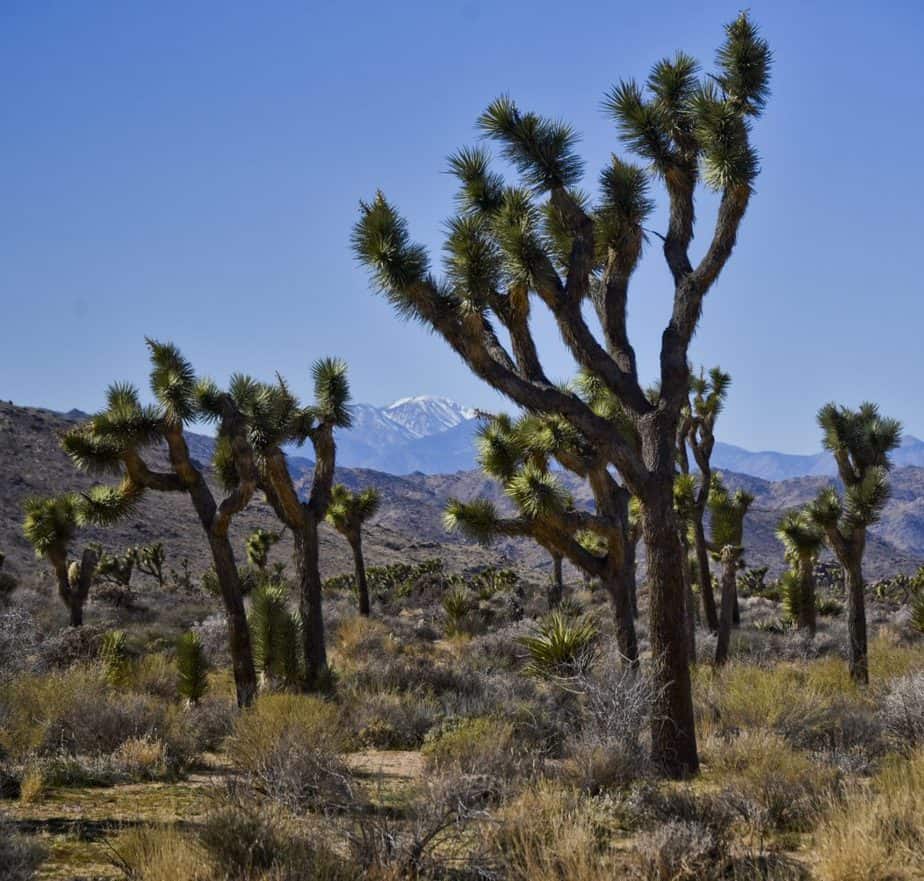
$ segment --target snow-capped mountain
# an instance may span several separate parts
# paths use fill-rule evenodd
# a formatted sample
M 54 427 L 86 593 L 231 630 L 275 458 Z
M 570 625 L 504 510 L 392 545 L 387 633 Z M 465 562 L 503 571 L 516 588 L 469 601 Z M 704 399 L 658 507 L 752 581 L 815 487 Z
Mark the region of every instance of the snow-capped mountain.
M 445 397 L 427 396 L 401 398 L 384 408 L 384 416 L 405 428 L 411 435 L 418 438 L 431 436 L 447 430 L 475 417 L 475 412 Z

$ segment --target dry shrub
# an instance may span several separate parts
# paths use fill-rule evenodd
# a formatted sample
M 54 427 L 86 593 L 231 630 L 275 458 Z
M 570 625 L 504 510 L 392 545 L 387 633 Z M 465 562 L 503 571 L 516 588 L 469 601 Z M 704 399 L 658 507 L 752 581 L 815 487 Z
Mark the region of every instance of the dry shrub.
M 423 752 L 430 769 L 442 772 L 454 772 L 464 774 L 482 774 L 501 779 L 511 779 L 520 767 L 523 754 L 517 743 L 514 726 L 510 722 L 490 717 L 477 717 L 463 720 L 444 730 L 424 746 Z
M 815 871 L 820 881 L 916 881 L 924 876 L 924 751 L 919 751 L 908 760 L 891 762 L 868 786 L 858 785 L 842 799 L 832 803 L 829 811 L 819 825 L 815 841 L 816 862 Z
M 145 737 L 130 738 L 122 743 L 113 754 L 113 763 L 116 769 L 129 778 L 136 781 L 160 779 L 168 774 L 168 756 L 165 744 L 159 738 Z
M 620 869 L 619 854 L 612 842 L 619 825 L 608 801 L 585 796 L 575 789 L 561 787 L 549 782 L 544 782 L 528 789 L 498 812 L 490 837 L 490 847 L 505 871 L 502 877 L 517 881 L 605 881 L 624 876 Z
M 898 751 L 910 753 L 924 746 L 924 673 L 919 672 L 904 676 L 892 682 L 883 700 L 881 712 L 883 724 L 890 741 Z
M 218 749 L 233 729 L 238 713 L 238 709 L 235 700 L 230 697 L 214 694 L 207 694 L 197 703 L 186 708 L 186 721 L 199 751 L 210 751 Z
M 19 800 L 25 804 L 32 804 L 42 800 L 48 789 L 46 778 L 41 767 L 33 764 L 24 770 L 19 786 Z
M 0 876 L 5 881 L 31 881 L 46 855 L 45 849 L 39 844 L 30 839 L 15 832 L 9 824 L 0 816 Z
M 362 746 L 387 749 L 411 749 L 421 745 L 427 733 L 433 726 L 439 713 L 439 706 L 433 698 L 416 693 L 384 692 L 375 694 L 353 694 L 348 699 L 350 724 Z
M 702 881 L 707 878 L 719 878 L 728 856 L 710 829 L 697 821 L 681 820 L 671 820 L 638 837 L 636 847 L 641 878 L 645 881 Z
M 114 861 L 127 877 L 137 881 L 211 881 L 215 876 L 215 868 L 206 851 L 192 835 L 186 834 L 171 826 L 154 827 L 149 826 L 131 829 L 122 833 L 113 844 Z
M 158 697 L 170 701 L 174 700 L 177 694 L 177 687 L 178 675 L 175 661 L 162 653 L 141 655 L 132 665 L 129 676 L 129 687 L 134 691 Z
M 302 695 L 271 694 L 261 696 L 253 707 L 241 714 L 228 741 L 228 754 L 249 785 L 257 791 L 295 811 L 338 805 L 350 798 L 350 775 L 338 756 L 347 746 L 340 712 L 336 706 L 320 698 Z

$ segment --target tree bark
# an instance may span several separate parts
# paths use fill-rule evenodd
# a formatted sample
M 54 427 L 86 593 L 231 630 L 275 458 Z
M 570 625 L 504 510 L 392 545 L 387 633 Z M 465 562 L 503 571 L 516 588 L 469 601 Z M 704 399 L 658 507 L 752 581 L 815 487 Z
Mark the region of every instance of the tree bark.
M 737 567 L 737 556 L 727 547 L 723 552 L 722 564 L 721 601 L 721 609 L 715 657 L 715 663 L 719 666 L 724 665 L 728 660 L 732 622 L 734 611 L 736 573 Z
M 639 615 L 638 606 L 637 565 L 636 567 L 637 543 L 631 537 L 626 540 L 625 545 L 623 567 L 623 579 L 628 592 L 632 617 L 637 620 Z
M 622 576 L 622 572 L 618 570 L 609 572 L 602 579 L 603 585 L 607 592 L 613 608 L 616 627 L 617 644 L 621 655 L 633 669 L 639 666 L 637 635 L 631 607 L 631 599 L 628 586 Z
M 848 610 L 847 618 L 849 647 L 849 669 L 852 680 L 860 685 L 867 685 L 869 681 L 867 637 L 864 586 L 862 571 L 862 549 L 859 554 L 854 554 L 845 569 Z
M 718 629 L 718 617 L 712 583 L 712 578 L 710 569 L 708 548 L 705 534 L 705 530 L 701 517 L 695 521 L 694 529 L 698 576 L 705 620 L 711 632 L 716 633 Z
M 563 560 L 561 554 L 552 554 L 553 569 L 552 576 L 547 595 L 549 609 L 553 610 L 561 604 L 564 592 L 563 577 Z
M 688 561 L 689 550 L 686 543 L 682 541 L 682 545 L 685 564 L 683 568 L 684 582 L 684 597 L 685 603 L 684 614 L 689 662 L 694 664 L 696 660 L 696 611 L 695 598 L 692 588 L 692 582 L 690 568 Z
M 359 614 L 368 617 L 371 612 L 370 600 L 363 554 L 361 533 L 358 529 L 349 539 L 354 559 L 354 571 L 358 597 Z
M 699 766 L 697 750 L 684 614 L 685 605 L 683 567 L 685 563 L 673 506 L 673 465 L 671 444 L 674 431 L 659 431 L 664 446 L 661 467 L 650 476 L 642 507 L 642 528 L 647 550 L 650 608 L 650 634 L 656 694 L 652 720 L 652 758 L 670 777 L 678 778 L 695 774 Z
M 813 638 L 817 631 L 814 571 L 813 561 L 811 557 L 804 557 L 799 560 L 800 600 L 798 623 L 799 628 L 807 629 Z
M 739 602 L 739 598 L 737 588 L 737 577 L 733 586 L 732 626 L 737 627 L 741 624 Z
M 318 525 L 311 513 L 306 512 L 305 522 L 300 530 L 295 533 L 297 578 L 299 583 L 299 608 L 304 638 L 305 690 L 310 692 L 326 690 L 329 686 L 329 674 L 327 661 L 322 603 L 322 587 L 319 569 L 319 548 Z

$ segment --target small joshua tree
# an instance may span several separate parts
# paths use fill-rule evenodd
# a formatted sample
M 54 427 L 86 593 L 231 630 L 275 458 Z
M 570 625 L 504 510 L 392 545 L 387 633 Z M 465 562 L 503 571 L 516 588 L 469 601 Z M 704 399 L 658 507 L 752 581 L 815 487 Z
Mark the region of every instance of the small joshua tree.
M 95 576 L 97 582 L 116 585 L 126 589 L 130 587 L 132 576 L 135 570 L 136 558 L 135 550 L 130 548 L 122 554 L 115 553 L 111 554 L 104 550 L 101 544 L 95 542 L 92 546 L 97 553 L 98 561 Z
M 449 530 L 459 529 L 477 541 L 490 542 L 499 536 L 530 537 L 552 553 L 562 554 L 581 570 L 599 579 L 608 593 L 613 606 L 620 652 L 632 666 L 638 663 L 637 641 L 631 605 L 630 587 L 625 576 L 626 557 L 625 550 L 629 521 L 629 494 L 610 474 L 605 461 L 565 421 L 546 416 L 526 416 L 515 422 L 505 415 L 497 416 L 481 428 L 479 462 L 486 473 L 499 481 L 518 511 L 517 517 L 500 518 L 493 503 L 485 498 L 469 502 L 450 500 L 443 520 Z M 570 497 L 549 467 L 552 458 L 574 473 L 590 481 L 598 508 L 596 513 L 576 510 Z
M 371 487 L 357 493 L 352 492 L 342 484 L 336 484 L 332 490 L 331 499 L 326 518 L 349 543 L 353 554 L 355 579 L 358 595 L 359 614 L 369 616 L 371 609 L 362 545 L 362 528 L 365 522 L 375 515 L 380 506 L 380 496 L 377 490 Z
M 242 707 L 252 703 L 257 686 L 239 573 L 229 536 L 231 520 L 248 505 L 256 486 L 257 474 L 244 423 L 230 395 L 222 392 L 209 380 L 198 380 L 192 367 L 175 346 L 148 339 L 151 362 L 151 388 L 157 403 L 151 406 L 142 405 L 137 390 L 129 384 L 114 384 L 108 389 L 106 408 L 66 434 L 62 444 L 77 468 L 90 473 L 116 473 L 123 478 L 119 488 L 104 488 L 108 505 L 98 504 L 93 507 L 108 518 L 124 517 L 126 501 L 134 502 L 146 491 L 187 493 L 208 541 L 226 617 L 238 702 Z M 233 471 L 226 496 L 217 500 L 200 467 L 191 457 L 185 436 L 185 426 L 198 420 L 216 421 L 219 426 L 215 465 L 226 475 Z M 153 470 L 142 457 L 146 451 L 158 443 L 166 444 L 171 470 L 163 472 Z
M 303 641 L 305 689 L 313 691 L 327 689 L 329 681 L 322 603 L 322 584 L 319 565 L 319 527 L 326 517 L 331 498 L 335 468 L 334 428 L 349 427 L 351 422 L 346 364 L 336 359 L 327 358 L 317 361 L 312 368 L 315 398 L 313 405 L 303 407 L 280 376 L 275 384 L 264 384 L 245 376 L 233 377 L 230 394 L 246 421 L 248 437 L 256 454 L 258 466 L 258 484 L 281 523 L 292 531 Z M 301 445 L 310 440 L 315 454 L 315 469 L 307 501 L 302 501 L 288 467 L 285 447 L 290 444 Z M 228 478 L 234 479 L 233 462 L 229 461 Z
M 696 773 L 698 762 L 683 607 L 682 551 L 673 506 L 677 427 L 689 390 L 689 347 L 703 313 L 704 302 L 730 258 L 761 167 L 750 137 L 753 120 L 761 115 L 768 100 L 771 51 L 746 12 L 727 25 L 713 72 L 704 74 L 695 60 L 683 52 L 656 62 L 646 82 L 620 81 L 603 101 L 626 147 L 642 159 L 642 167 L 613 154 L 593 195 L 582 193 L 584 164 L 577 152 L 578 134 L 566 123 L 521 110 L 508 95 L 493 101 L 477 122 L 484 136 L 494 142 L 521 178 L 511 184 L 493 167 L 487 150 L 464 148 L 450 158 L 450 169 L 460 182 L 457 214 L 447 224 L 444 279 L 433 274 L 427 249 L 411 240 L 406 221 L 382 193 L 362 204 L 353 235 L 354 252 L 400 315 L 418 320 L 440 335 L 479 377 L 527 411 L 566 419 L 617 470 L 628 489 L 642 501 L 642 529 L 647 548 L 650 636 L 656 685 L 651 738 L 654 762 L 672 777 Z M 645 395 L 627 325 L 630 280 L 641 259 L 652 204 L 650 182 L 662 183 L 668 199 L 666 229 L 658 235 L 673 287 L 673 303 L 660 339 L 658 393 L 655 401 Z M 534 301 L 549 310 L 572 357 L 618 400 L 635 431 L 637 443 L 626 439 L 579 397 L 549 381 L 537 349 L 529 315 Z M 696 224 L 695 197 L 700 182 L 721 193 L 715 224 L 697 263 L 689 253 Z M 599 335 L 585 321 L 585 304 L 593 307 L 599 320 Z
M 741 489 L 730 495 L 718 474 L 713 475 L 709 498 L 711 537 L 711 549 L 722 563 L 721 590 L 721 603 L 715 661 L 718 666 L 724 664 L 728 658 L 731 630 L 735 604 L 737 572 L 740 566 L 743 553 L 743 529 L 745 516 L 754 499 L 752 495 Z
M 809 507 L 810 516 L 823 530 L 828 544 L 845 571 L 848 609 L 849 667 L 852 680 L 862 684 L 868 683 L 867 636 L 863 574 L 862 569 L 867 529 L 878 521 L 889 495 L 888 473 L 891 467 L 889 455 L 901 442 L 901 424 L 897 420 L 881 417 L 876 405 L 866 401 L 856 411 L 829 402 L 817 414 L 825 448 L 832 452 L 843 487 L 843 499 L 834 487 L 825 488 Z
M 697 577 L 707 625 L 715 633 L 718 629 L 718 618 L 713 591 L 704 521 L 712 475 L 711 458 L 715 442 L 715 423 L 723 408 L 731 381 L 731 376 L 715 366 L 707 375 L 701 370 L 699 375 L 690 377 L 689 401 L 682 411 L 678 428 L 678 455 L 682 474 L 690 474 L 688 450 L 692 452 L 699 474 L 689 513 L 693 534 L 697 565 Z
M 268 565 L 270 549 L 282 539 L 282 533 L 271 532 L 262 528 L 257 528 L 248 537 L 246 544 L 247 561 L 261 573 L 265 573 Z
M 265 580 L 253 591 L 249 621 L 253 638 L 255 660 L 266 684 L 271 687 L 277 684 L 296 686 L 299 680 L 299 621 L 289 610 L 287 591 L 283 586 Z
M 784 545 L 786 557 L 792 569 L 783 578 L 784 600 L 788 614 L 799 628 L 804 628 L 814 637 L 816 630 L 816 607 L 814 567 L 824 543 L 824 533 L 806 510 L 787 513 L 777 526 L 776 536 Z
M 83 611 L 94 577 L 98 561 L 98 553 L 93 545 L 84 548 L 79 562 L 70 558 L 70 546 L 80 528 L 92 522 L 99 522 L 112 511 L 109 495 L 105 487 L 97 487 L 84 495 L 70 493 L 55 497 L 27 499 L 24 504 L 25 516 L 23 531 L 38 556 L 46 559 L 52 567 L 57 583 L 59 597 L 68 609 L 71 626 L 78 627 L 83 624 Z M 129 495 L 118 498 L 119 511 L 128 511 L 136 501 Z
M 181 696 L 195 706 L 208 690 L 208 675 L 209 665 L 198 634 L 192 631 L 188 631 L 180 636 L 177 641 L 176 652 L 178 675 L 178 691 Z
M 166 560 L 166 554 L 162 543 L 158 542 L 143 546 L 139 546 L 134 549 L 135 563 L 137 569 L 141 572 L 155 578 L 160 588 L 164 587 L 166 580 L 166 575 L 164 571 L 164 567 Z

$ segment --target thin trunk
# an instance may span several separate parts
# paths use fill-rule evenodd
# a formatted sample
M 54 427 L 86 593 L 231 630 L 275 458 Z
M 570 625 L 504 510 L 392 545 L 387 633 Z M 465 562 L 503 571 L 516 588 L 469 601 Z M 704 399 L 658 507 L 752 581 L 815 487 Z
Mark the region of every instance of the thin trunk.
M 643 506 L 643 535 L 648 553 L 648 562 L 650 635 L 656 693 L 652 719 L 652 758 L 668 775 L 677 778 L 695 774 L 699 768 L 684 616 L 684 579 L 682 569 L 685 563 L 673 508 L 673 470 L 672 451 L 665 447 L 662 452 L 663 467 L 651 475 Z M 672 432 L 662 432 L 666 437 L 674 437 Z
M 639 666 L 637 636 L 631 606 L 631 600 L 628 587 L 620 571 L 613 571 L 603 576 L 603 585 L 609 595 L 615 618 L 617 642 L 620 654 L 633 669 Z
M 329 681 L 322 607 L 322 587 L 319 569 L 318 525 L 309 512 L 302 530 L 295 533 L 296 551 L 296 566 L 299 585 L 299 608 L 304 638 L 305 691 L 323 691 L 329 687 Z
M 682 540 L 683 553 L 685 562 L 682 570 L 684 578 L 684 616 L 685 620 L 688 655 L 691 664 L 696 662 L 696 611 L 695 598 L 692 588 L 692 581 L 689 563 L 689 550 L 686 543 Z
M 246 707 L 252 704 L 257 692 L 257 679 L 252 652 L 250 631 L 248 626 L 240 579 L 230 543 L 227 538 L 212 534 L 210 538 L 211 551 L 224 607 L 228 634 L 228 642 L 235 682 L 238 707 Z
M 368 617 L 371 612 L 370 600 L 363 554 L 361 533 L 358 529 L 349 539 L 353 553 L 355 577 L 358 595 L 359 614 Z
M 715 665 L 724 665 L 728 660 L 731 630 L 734 611 L 736 573 L 737 565 L 737 556 L 727 548 L 723 552 L 722 560 L 721 609 L 715 656 Z
M 798 627 L 807 629 L 812 637 L 815 636 L 817 627 L 816 620 L 816 605 L 815 598 L 814 567 L 812 557 L 804 557 L 799 560 L 800 600 L 798 622 Z
M 547 599 L 550 610 L 557 608 L 561 603 L 564 594 L 563 573 L 563 557 L 559 554 L 552 554 L 553 569 L 552 576 L 548 591 Z
M 718 632 L 718 617 L 712 583 L 705 529 L 701 517 L 694 524 L 695 543 L 698 577 L 703 605 L 703 609 L 707 625 L 712 633 Z
M 732 625 L 737 628 L 741 623 L 738 593 L 737 588 L 737 576 L 733 586 L 733 598 L 732 621 Z
M 631 537 L 627 537 L 625 543 L 624 558 L 622 570 L 623 576 L 623 580 L 626 585 L 629 596 L 631 613 L 634 619 L 638 619 L 639 612 L 638 608 L 636 559 L 637 549 L 636 541 L 633 541 Z
M 71 627 L 79 627 L 83 625 L 83 602 L 79 596 L 74 593 L 70 597 L 68 602 L 69 614 L 69 622 Z
M 867 631 L 864 588 L 862 572 L 862 551 L 855 553 L 849 565 L 845 567 L 846 585 L 848 605 L 849 669 L 852 680 L 864 686 L 869 682 L 867 647 Z

